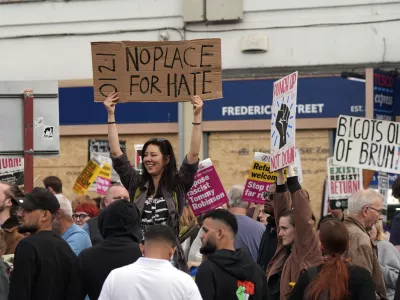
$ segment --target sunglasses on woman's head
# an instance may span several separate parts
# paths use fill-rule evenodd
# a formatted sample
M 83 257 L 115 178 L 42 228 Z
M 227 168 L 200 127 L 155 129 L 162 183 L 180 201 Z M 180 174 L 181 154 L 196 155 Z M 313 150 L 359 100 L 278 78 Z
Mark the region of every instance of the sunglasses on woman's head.
M 73 213 L 72 218 L 75 220 L 80 219 L 78 220 L 82 221 L 87 217 L 90 215 L 86 214 L 74 214 Z
M 167 140 L 164 138 L 152 138 L 147 141 L 152 142 L 153 141 L 159 142 L 163 142 Z

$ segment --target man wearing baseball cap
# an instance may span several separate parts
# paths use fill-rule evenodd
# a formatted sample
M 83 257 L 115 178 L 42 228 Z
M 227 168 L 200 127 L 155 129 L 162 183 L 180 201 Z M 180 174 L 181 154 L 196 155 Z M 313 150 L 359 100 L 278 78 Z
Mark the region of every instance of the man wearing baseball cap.
M 60 207 L 59 203 L 55 195 L 44 188 L 37 187 L 23 198 L 12 199 L 19 207 L 18 215 L 19 223 L 18 231 L 21 233 L 30 233 L 30 236 L 21 240 L 16 248 L 14 264 L 14 269 L 11 276 L 9 300 L 20 299 L 50 299 L 54 300 L 63 299 L 69 299 L 67 296 L 72 288 L 70 280 L 75 272 L 76 256 L 67 243 L 58 235 L 52 229 L 53 221 Z

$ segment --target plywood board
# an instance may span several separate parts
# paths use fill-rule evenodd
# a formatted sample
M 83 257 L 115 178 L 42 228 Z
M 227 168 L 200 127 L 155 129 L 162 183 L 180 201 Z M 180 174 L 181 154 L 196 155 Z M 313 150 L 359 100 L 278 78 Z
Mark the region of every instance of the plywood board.
M 244 184 L 248 174 L 254 154 L 254 152 L 269 152 L 270 145 L 269 141 L 270 131 L 266 132 L 243 132 L 211 133 L 209 140 L 209 155 L 212 160 L 226 190 L 235 184 Z M 328 130 L 298 130 L 296 133 L 296 148 L 299 148 L 301 156 L 303 171 L 303 188 L 309 191 L 312 208 L 317 219 L 320 215 L 324 180 L 326 176 L 326 160 L 329 155 L 329 143 Z

